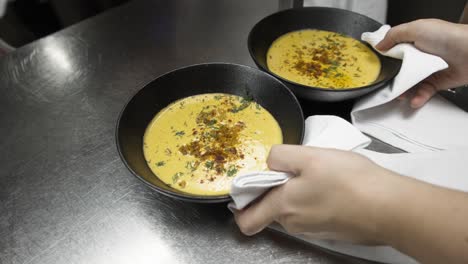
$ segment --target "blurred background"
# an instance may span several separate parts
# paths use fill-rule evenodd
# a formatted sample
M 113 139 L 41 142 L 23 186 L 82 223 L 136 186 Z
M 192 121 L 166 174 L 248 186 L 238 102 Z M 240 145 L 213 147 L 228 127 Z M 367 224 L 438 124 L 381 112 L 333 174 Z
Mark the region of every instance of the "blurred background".
M 17 48 L 33 41 L 100 13 L 129 1 L 127 0 L 0 0 L 0 38 L 2 43 L 0 43 L 0 50 L 6 46 L 9 48 Z
M 0 0 L 0 56 L 19 47 L 83 20 L 125 3 L 130 0 Z M 459 22 L 466 7 L 467 0 L 415 0 L 411 1 L 397 0 L 277 0 L 279 9 L 303 6 L 327 6 L 347 9 L 367 15 L 383 23 L 395 25 L 420 18 L 438 18 L 454 22 Z M 169 2 L 178 0 L 165 0 Z M 240 5 L 243 1 L 238 1 Z

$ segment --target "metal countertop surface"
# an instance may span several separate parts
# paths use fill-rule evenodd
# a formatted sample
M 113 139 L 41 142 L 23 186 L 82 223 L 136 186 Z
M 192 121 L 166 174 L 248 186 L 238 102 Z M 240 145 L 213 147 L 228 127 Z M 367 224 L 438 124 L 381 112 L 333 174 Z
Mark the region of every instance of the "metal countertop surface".
M 331 254 L 281 234 L 267 230 L 254 237 L 242 236 L 225 205 L 201 205 L 182 202 L 163 196 L 151 190 L 129 173 L 118 156 L 114 135 L 116 120 L 120 111 L 131 95 L 158 76 L 173 69 L 191 64 L 207 62 L 231 62 L 253 66 L 247 47 L 247 35 L 251 27 L 263 17 L 278 10 L 278 1 L 245 1 L 213 0 L 199 1 L 180 0 L 176 1 L 134 1 L 22 47 L 0 59 L 0 218 L 0 264 L 26 263 L 233 263 L 368 263 L 347 257 Z M 328 111 L 309 102 L 302 102 L 306 115 Z M 392 147 L 375 141 L 371 148 L 386 152 L 396 151 Z M 345 105 L 336 113 L 346 116 L 350 106 Z

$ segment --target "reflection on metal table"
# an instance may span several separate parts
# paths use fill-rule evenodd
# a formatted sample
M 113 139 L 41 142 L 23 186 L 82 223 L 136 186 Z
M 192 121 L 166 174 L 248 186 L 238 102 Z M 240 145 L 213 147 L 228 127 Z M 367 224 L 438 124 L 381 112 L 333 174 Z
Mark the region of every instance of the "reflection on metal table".
M 0 132 L 0 165 L 0 263 L 289 263 L 365 263 L 356 259 L 334 255 L 268 230 L 252 238 L 241 235 L 225 205 L 200 205 L 181 202 L 162 196 L 152 191 L 130 174 L 118 157 L 114 136 L 115 123 L 121 109 L 132 94 L 156 77 L 174 68 L 196 63 L 217 61 L 253 65 L 246 47 L 247 33 L 257 20 L 279 9 L 276 1 L 245 1 L 241 4 L 227 0 L 185 1 L 134 1 L 18 49 L 0 60 L 0 121 L 2 125 Z M 314 106 L 304 102 L 306 114 L 321 112 Z M 392 147 L 376 144 L 376 148 L 390 152 Z M 337 112 L 346 115 L 347 105 Z

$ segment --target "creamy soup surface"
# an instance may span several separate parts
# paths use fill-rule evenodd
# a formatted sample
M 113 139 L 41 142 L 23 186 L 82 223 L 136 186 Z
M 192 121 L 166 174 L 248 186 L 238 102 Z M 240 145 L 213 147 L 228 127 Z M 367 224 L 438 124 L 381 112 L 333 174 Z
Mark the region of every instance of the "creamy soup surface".
M 337 33 L 328 31 L 309 29 L 290 32 L 280 37 L 273 42 L 267 53 L 267 66 L 270 71 L 286 79 L 303 85 L 315 87 L 335 89 L 350 88 L 355 88 L 365 86 L 375 81 L 379 74 L 381 66 L 380 61 L 376 54 L 367 46 L 354 38 Z
M 159 112 L 148 125 L 144 135 L 144 156 L 151 170 L 164 182 L 172 187 L 188 193 L 200 195 L 221 195 L 229 193 L 231 182 L 236 175 L 252 171 L 267 170 L 266 159 L 272 145 L 282 143 L 282 130 L 272 115 L 258 103 L 239 96 L 219 93 L 192 96 L 176 101 Z

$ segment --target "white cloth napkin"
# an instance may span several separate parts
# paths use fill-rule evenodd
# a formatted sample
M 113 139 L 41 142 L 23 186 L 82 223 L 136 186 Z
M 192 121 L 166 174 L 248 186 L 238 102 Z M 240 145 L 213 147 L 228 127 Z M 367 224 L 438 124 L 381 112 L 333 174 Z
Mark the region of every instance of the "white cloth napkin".
M 365 147 L 370 144 L 371 140 L 345 120 L 336 116 L 318 115 L 309 117 L 305 120 L 305 132 L 303 145 L 327 148 L 332 148 L 344 150 L 351 150 Z M 228 205 L 233 209 L 242 209 L 251 202 L 268 190 L 273 187 L 284 184 L 292 175 L 283 172 L 267 171 L 260 171 L 246 174 L 235 177 L 231 186 L 231 196 L 234 202 Z
M 402 67 L 392 83 L 375 93 L 368 95 L 356 103 L 351 114 L 353 124 L 362 131 L 392 145 L 409 152 L 417 152 L 441 150 L 445 150 L 468 146 L 468 141 L 464 139 L 468 133 L 468 114 L 439 96 L 435 97 L 419 110 L 414 110 L 409 107 L 407 102 L 400 102 L 394 99 L 433 73 L 444 69 L 448 67 L 447 63 L 438 57 L 418 50 L 412 45 L 407 43 L 398 45 L 381 54 L 402 60 Z M 362 40 L 367 42 L 373 47 L 381 41 L 391 27 L 386 25 L 375 32 L 362 34 Z M 446 128 L 457 128 L 450 131 Z
M 459 173 L 466 170 L 465 165 L 468 160 L 468 149 L 441 151 L 436 152 L 414 153 L 385 154 L 363 149 L 370 143 L 370 139 L 364 135 L 356 128 L 346 121 L 336 116 L 313 116 L 306 119 L 306 134 L 304 144 L 311 146 L 316 146 L 334 148 L 346 150 L 352 150 L 366 156 L 381 166 L 406 176 L 449 188 L 468 191 L 468 177 L 464 177 Z M 271 172 L 256 172 L 235 177 L 231 187 L 231 196 L 234 201 L 228 207 L 236 209 L 242 209 L 271 188 L 286 183 L 292 175 L 285 173 Z M 413 264 L 417 262 L 413 259 L 388 246 L 364 246 L 346 242 L 311 239 L 306 236 L 298 235 L 294 237 L 315 245 L 348 255 L 379 262 L 397 264 Z M 286 233 L 279 225 L 271 225 L 270 228 Z

